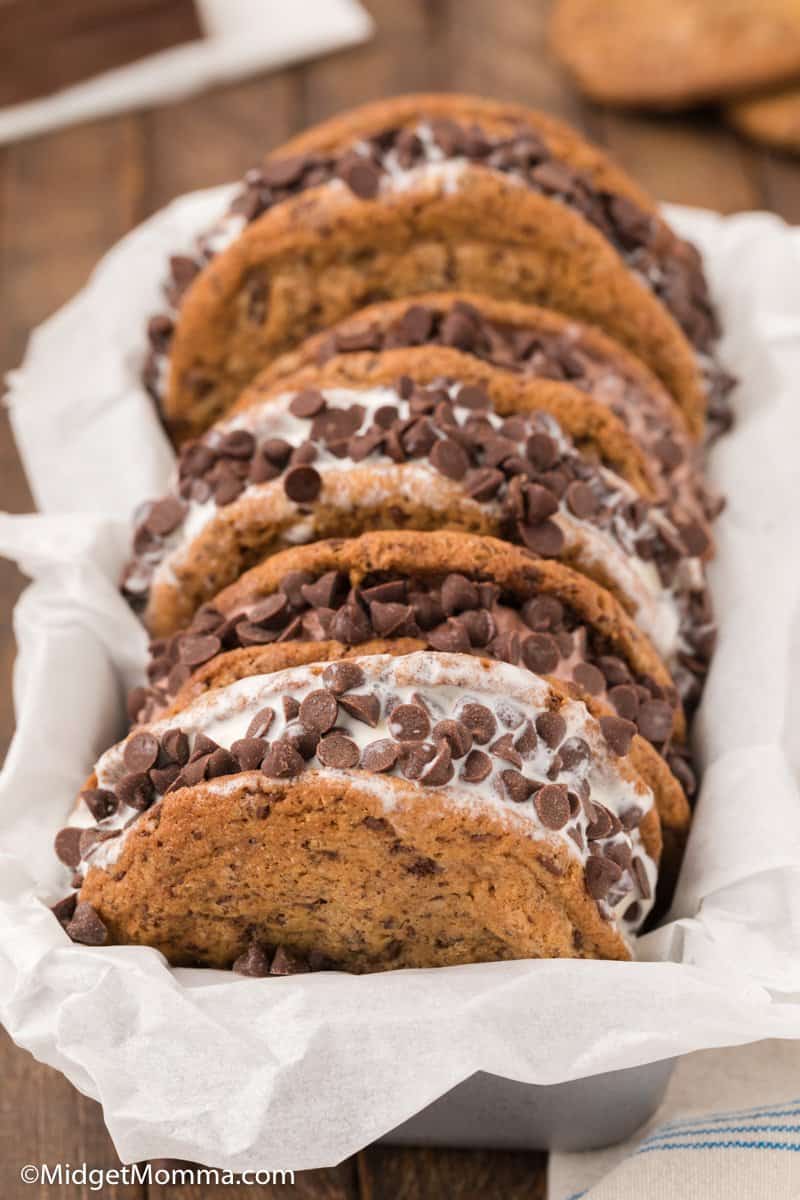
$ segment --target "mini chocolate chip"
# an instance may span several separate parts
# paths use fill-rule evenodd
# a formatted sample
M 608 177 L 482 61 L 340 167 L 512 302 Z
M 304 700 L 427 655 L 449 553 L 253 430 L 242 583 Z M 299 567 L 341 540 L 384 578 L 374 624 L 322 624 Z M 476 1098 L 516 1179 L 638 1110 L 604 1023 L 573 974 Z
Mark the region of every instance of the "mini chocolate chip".
M 222 645 L 220 638 L 214 635 L 197 635 L 189 633 L 181 637 L 178 643 L 178 656 L 181 663 L 191 667 L 196 667 L 202 665 L 220 652 Z
M 270 971 L 271 954 L 268 949 L 254 941 L 244 953 L 237 957 L 232 966 L 234 972 L 243 976 L 257 978 L 269 976 Z
M 567 787 L 563 784 L 551 784 L 546 785 L 539 789 L 534 798 L 534 804 L 540 820 L 545 827 L 552 830 L 558 830 L 564 827 L 570 818 L 570 806 Z
M 370 617 L 374 631 L 380 637 L 389 637 L 413 623 L 414 612 L 410 605 L 392 602 L 387 603 L 376 601 L 369 604 Z
M 244 460 L 252 457 L 255 451 L 255 439 L 252 433 L 245 429 L 234 429 L 227 433 L 222 439 L 217 449 L 220 455 Z
M 566 734 L 566 721 L 559 713 L 551 712 L 545 712 L 538 715 L 536 719 L 536 731 L 550 749 L 556 749 L 562 742 Z
M 161 794 L 166 793 L 171 787 L 181 773 L 181 766 L 177 763 L 171 763 L 159 768 L 152 768 L 148 773 L 150 779 L 156 791 Z
M 524 486 L 525 517 L 527 522 L 534 525 L 539 524 L 559 510 L 559 501 L 547 488 L 535 483 Z
M 429 735 L 431 726 L 428 714 L 420 704 L 403 703 L 396 706 L 390 715 L 389 722 L 390 731 L 394 737 L 401 741 L 422 741 Z
M 511 800 L 516 803 L 522 803 L 528 800 L 536 789 L 536 785 L 517 770 L 507 769 L 501 772 L 501 779 Z
M 302 973 L 308 973 L 310 969 L 308 964 L 300 955 L 293 953 L 283 946 L 279 946 L 276 951 L 270 967 L 270 976 L 289 976 Z
M 74 942 L 91 946 L 99 946 L 107 944 L 109 936 L 107 928 L 93 906 L 86 901 L 77 903 L 74 914 L 66 927 L 67 934 Z
M 347 595 L 348 581 L 347 576 L 340 572 L 330 570 L 312 582 L 307 581 L 301 584 L 299 589 L 300 597 L 298 601 L 293 603 L 293 607 L 300 607 L 303 602 L 312 607 L 337 608 Z
M 620 813 L 620 819 L 623 829 L 630 831 L 638 827 L 642 820 L 644 815 L 640 808 L 634 806 Z
M 210 779 L 235 774 L 239 771 L 239 763 L 232 753 L 228 750 L 220 747 L 209 756 L 207 771 L 207 778 Z
M 603 851 L 604 855 L 619 866 L 623 871 L 631 867 L 632 855 L 630 846 L 626 843 L 619 843 L 606 846 Z
M 629 684 L 617 684 L 609 689 L 608 698 L 619 716 L 631 721 L 635 721 L 639 710 L 639 697 L 635 687 Z
M 471 733 L 463 722 L 446 718 L 437 722 L 432 731 L 432 735 L 435 740 L 445 740 L 448 744 L 453 758 L 459 759 L 465 756 L 472 748 L 473 738 Z
M 187 505 L 176 497 L 168 496 L 156 502 L 152 505 L 144 523 L 148 532 L 154 536 L 165 537 L 175 529 L 183 520 L 187 511 Z
M 272 744 L 261 765 L 262 772 L 268 777 L 281 778 L 290 778 L 299 775 L 304 768 L 304 761 L 300 753 L 287 741 L 279 741 Z
M 526 456 L 538 471 L 547 471 L 555 465 L 559 458 L 559 451 L 556 441 L 545 433 L 538 432 L 533 434 L 527 439 L 525 448 Z
M 157 761 L 159 750 L 159 743 L 157 738 L 149 732 L 143 732 L 132 735 L 126 743 L 123 753 L 123 760 L 129 772 L 138 773 L 148 771 Z
M 190 754 L 189 741 L 187 736 L 181 729 L 173 729 L 167 731 L 161 738 L 161 748 L 164 755 L 171 761 L 183 765 L 188 761 Z
M 350 153 L 337 163 L 336 172 L 358 198 L 367 200 L 375 198 L 379 191 L 381 172 L 377 165 L 367 157 L 354 153 Z
M 274 719 L 275 715 L 274 710 L 269 707 L 264 707 L 256 713 L 250 722 L 247 728 L 246 735 L 246 739 L 260 739 L 264 737 L 269 729 Z
M 118 798 L 122 803 L 139 811 L 145 811 L 152 803 L 155 796 L 155 789 L 148 775 L 143 773 L 132 773 L 124 776 L 118 783 L 116 789 Z
M 241 647 L 268 644 L 275 641 L 278 636 L 277 632 L 245 620 L 238 623 L 235 628 L 236 636 L 238 643 Z
M 113 791 L 100 788 L 84 790 L 80 796 L 96 821 L 99 822 L 114 814 L 118 806 L 118 800 Z
M 298 504 L 311 503 L 318 497 L 322 484 L 321 476 L 314 467 L 308 465 L 292 466 L 286 474 L 283 481 L 284 490 L 289 499 Z
M 171 786 L 169 790 L 173 791 L 185 787 L 191 787 L 195 786 L 206 778 L 210 754 L 206 753 L 194 758 L 183 767 L 178 777 Z
M 603 856 L 593 854 L 588 857 L 585 866 L 585 878 L 587 890 L 592 898 L 596 900 L 603 900 L 610 889 L 621 877 L 622 871 L 618 865 Z
M 525 623 L 534 631 L 539 632 L 556 631 L 561 624 L 564 618 L 564 610 L 562 604 L 554 597 L 547 595 L 540 595 L 526 601 L 521 610 L 521 614 Z
M 299 703 L 293 696 L 282 696 L 282 706 L 285 719 L 288 722 L 295 719 L 298 716 L 300 707 Z
M 671 734 L 673 723 L 673 710 L 667 702 L 660 700 L 648 700 L 640 706 L 637 718 L 638 729 L 646 739 L 652 742 L 664 742 Z
M 622 756 L 627 755 L 630 749 L 633 738 L 637 732 L 635 723 L 623 718 L 612 716 L 602 716 L 599 722 L 602 733 L 608 746 L 615 755 Z
M 427 637 L 428 643 L 433 649 L 443 652 L 456 653 L 467 653 L 471 647 L 471 641 L 465 624 L 461 618 L 449 618 L 445 623 L 428 633 Z
M 270 747 L 265 738 L 246 737 L 237 739 L 230 747 L 230 752 L 234 755 L 242 770 L 258 770 L 264 760 L 267 751 Z
M 80 842 L 82 830 L 76 827 L 65 827 L 58 832 L 54 841 L 54 847 L 56 855 L 63 864 L 74 870 L 79 865 L 81 856 L 80 851 Z
M 514 747 L 523 757 L 527 757 L 534 752 L 538 743 L 537 735 L 532 724 L 529 720 L 525 720 L 524 724 L 518 733 L 514 735 L 513 743 Z
M 474 583 L 461 574 L 453 573 L 446 577 L 441 588 L 441 602 L 445 612 L 449 617 L 464 611 L 477 609 L 480 602 L 478 590 Z
M 190 757 L 190 761 L 209 755 L 219 748 L 218 743 L 204 734 L 198 733 L 194 740 Z
M 248 614 L 248 619 L 251 624 L 268 628 L 279 628 L 285 621 L 288 614 L 288 599 L 281 593 L 276 593 L 255 604 Z
M 337 696 L 363 684 L 365 678 L 363 670 L 358 664 L 346 661 L 333 662 L 322 672 L 322 680 L 326 687 Z
M 470 467 L 470 460 L 465 450 L 455 441 L 450 438 L 445 438 L 436 442 L 430 453 L 430 463 L 445 477 L 458 481 L 462 479 Z
M 308 388 L 296 394 L 292 399 L 289 405 L 289 410 L 296 418 L 312 418 L 324 410 L 326 406 L 326 399 L 318 389 Z
M 285 738 L 298 752 L 305 761 L 309 761 L 315 755 L 320 739 L 320 734 L 315 731 L 307 729 L 298 724 L 289 727 L 284 734 Z
M 347 645 L 354 645 L 367 640 L 371 637 L 373 631 L 368 618 L 359 605 L 354 603 L 348 603 L 336 612 L 331 623 L 330 631 L 333 638 Z
M 634 901 L 625 911 L 623 915 L 624 920 L 632 924 L 637 924 L 641 918 L 642 911 L 639 903 Z
M 536 674 L 543 675 L 550 674 L 556 670 L 560 659 L 559 649 L 555 640 L 551 635 L 544 633 L 535 633 L 521 640 L 521 658 L 527 668 Z
M 473 783 L 480 783 L 488 777 L 492 770 L 492 764 L 490 756 L 482 750 L 472 749 L 466 757 L 460 773 L 460 778 L 466 782 Z
M 564 536 L 559 526 L 553 521 L 548 519 L 534 525 L 519 522 L 518 531 L 526 547 L 542 557 L 556 557 L 562 552 L 564 545 Z
M 244 489 L 244 481 L 232 473 L 224 473 L 213 486 L 214 499 L 217 506 L 224 507 L 234 502 L 241 494 Z
M 566 502 L 572 513 L 580 519 L 584 520 L 595 514 L 599 507 L 599 500 L 589 485 L 579 481 L 573 481 L 568 487 L 566 493 Z
M 51 907 L 50 911 L 54 914 L 61 925 L 65 928 L 73 916 L 76 907 L 77 899 L 77 893 L 70 893 Z
M 489 708 L 476 702 L 467 702 L 458 710 L 458 719 L 468 730 L 477 744 L 486 744 L 495 734 L 497 727 L 496 719 Z
M 452 756 L 449 744 L 443 740 L 439 745 L 434 757 L 424 769 L 419 779 L 424 785 L 436 787 L 445 785 L 452 779 L 454 771 L 452 763 Z
M 568 770 L 572 770 L 583 762 L 590 758 L 590 748 L 585 740 L 577 736 L 573 736 L 563 743 L 559 750 L 559 756 L 563 767 Z
M 479 502 L 484 502 L 493 498 L 497 493 L 504 481 L 504 475 L 498 468 L 477 468 L 469 472 L 463 481 L 467 495 Z
M 416 780 L 420 778 L 425 767 L 436 755 L 436 749 L 431 743 L 404 743 L 401 747 L 401 766 L 403 775 L 409 779 Z
M 374 728 L 377 724 L 380 716 L 380 702 L 377 696 L 371 693 L 353 693 L 341 696 L 339 702 L 344 711 L 357 720 Z
M 603 806 L 594 802 L 591 806 L 593 813 L 593 818 L 588 825 L 586 831 L 587 840 L 591 841 L 604 839 L 611 835 L 614 825 L 611 813 Z
M 358 765 L 360 756 L 359 748 L 354 740 L 339 732 L 333 732 L 322 738 L 317 748 L 317 757 L 324 766 L 335 769 L 345 769 L 352 768 Z
M 644 863 L 641 858 L 637 856 L 633 859 L 632 870 L 642 898 L 649 899 L 652 893 L 650 884 Z
M 494 755 L 502 759 L 511 763 L 518 768 L 522 766 L 522 756 L 513 745 L 513 735 L 510 733 L 506 733 L 494 741 L 489 748 Z
M 390 739 L 379 739 L 365 746 L 361 759 L 361 765 L 364 770 L 380 773 L 390 770 L 396 765 L 400 754 L 400 747 Z
M 321 734 L 326 733 L 335 725 L 338 713 L 338 706 L 336 698 L 331 692 L 324 689 L 320 689 L 308 694 L 300 704 L 299 719 L 307 729 Z
M 601 671 L 590 663 L 580 662 L 573 669 L 573 679 L 582 689 L 592 695 L 597 695 L 603 692 L 605 688 L 605 679 Z
M 456 404 L 478 411 L 484 411 L 491 408 L 491 401 L 488 392 L 481 385 L 462 385 L 459 389 L 456 396 Z

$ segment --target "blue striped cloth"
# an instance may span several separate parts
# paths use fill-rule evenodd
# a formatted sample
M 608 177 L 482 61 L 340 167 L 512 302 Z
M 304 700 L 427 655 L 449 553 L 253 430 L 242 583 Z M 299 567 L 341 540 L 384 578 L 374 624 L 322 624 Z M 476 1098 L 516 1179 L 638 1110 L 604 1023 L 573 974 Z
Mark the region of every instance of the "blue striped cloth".
M 701 1200 L 800 1200 L 800 1054 L 797 1043 L 775 1042 L 689 1056 L 680 1063 L 661 1110 L 636 1139 L 605 1151 L 580 1154 L 554 1154 L 550 1159 L 549 1200 Z M 760 1102 L 748 1107 L 705 1108 L 708 1097 L 715 1093 L 724 1101 L 741 1099 L 749 1093 Z M 763 1103 L 770 1093 L 777 1098 L 775 1103 Z

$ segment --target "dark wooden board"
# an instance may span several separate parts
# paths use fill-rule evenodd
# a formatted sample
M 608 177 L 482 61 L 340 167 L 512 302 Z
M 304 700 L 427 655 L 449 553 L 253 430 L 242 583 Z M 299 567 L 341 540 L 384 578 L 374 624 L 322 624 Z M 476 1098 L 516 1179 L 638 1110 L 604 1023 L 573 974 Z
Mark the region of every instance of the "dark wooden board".
M 19 363 L 28 331 L 81 286 L 97 259 L 128 229 L 180 192 L 238 177 L 260 152 L 304 125 L 349 105 L 404 90 L 433 89 L 477 91 L 541 106 L 574 122 L 607 147 L 661 199 L 716 208 L 724 212 L 763 207 L 800 221 L 800 166 L 749 147 L 715 122 L 712 116 L 651 119 L 609 113 L 585 105 L 566 84 L 545 53 L 546 0 L 366 0 L 378 24 L 378 36 L 364 46 L 170 106 L 63 131 L 0 150 L 0 364 L 4 372 Z M 113 1166 L 116 1158 L 98 1106 L 78 1094 L 63 1078 L 0 1037 L 0 1195 L 6 1200 L 76 1196 L 77 1189 L 25 1187 L 17 1177 L 22 1164 L 64 1161 Z M 489 1200 L 542 1197 L 545 1159 L 540 1155 L 374 1148 L 333 1170 L 303 1173 L 292 1193 L 313 1200 L 437 1200 L 441 1197 Z M 0 508 L 27 511 L 30 499 L 5 419 L 0 429 Z M 8 683 L 14 652 L 9 612 L 23 580 L 9 564 L 0 564 L 0 666 Z M 284 1190 L 276 1187 L 148 1189 L 152 1198 L 252 1200 Z M 14 726 L 9 686 L 0 693 L 0 740 L 4 750 Z M 145 1200 L 143 1188 L 107 1189 L 105 1196 Z

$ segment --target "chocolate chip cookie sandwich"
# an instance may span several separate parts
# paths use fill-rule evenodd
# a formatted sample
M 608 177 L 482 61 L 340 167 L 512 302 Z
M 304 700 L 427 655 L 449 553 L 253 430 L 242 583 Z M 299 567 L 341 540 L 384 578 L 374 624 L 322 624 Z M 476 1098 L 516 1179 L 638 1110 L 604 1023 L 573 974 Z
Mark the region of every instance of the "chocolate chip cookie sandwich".
M 173 307 L 150 321 L 151 354 L 145 376 L 176 439 L 197 434 L 219 417 L 263 366 L 311 334 L 341 319 L 369 302 L 452 288 L 545 305 L 599 325 L 646 362 L 676 398 L 694 435 L 702 434 L 707 413 L 713 424 L 726 420 L 725 394 L 729 381 L 713 359 L 717 325 L 697 251 L 675 235 L 640 189 L 606 158 L 571 131 L 531 109 L 468 97 L 424 95 L 379 102 L 327 122 L 289 143 L 249 175 L 229 210 L 188 254 L 176 255 L 168 291 Z
M 655 793 L 671 872 L 679 860 L 690 822 L 686 795 L 695 787 L 685 748 L 685 724 L 676 687 L 657 653 L 608 592 L 559 563 L 533 559 L 526 551 L 491 538 L 441 532 L 396 532 L 333 540 L 284 551 L 251 570 L 199 612 L 189 628 L 152 644 L 148 687 L 137 688 L 128 699 L 132 721 L 145 722 L 173 714 L 202 695 L 240 679 L 310 662 L 380 653 L 407 654 L 422 650 L 473 655 L 507 663 L 544 677 L 586 703 L 598 718 L 612 718 L 608 731 Z
M 172 716 L 136 731 L 102 756 L 55 848 L 80 890 L 56 907 L 69 935 L 81 943 L 148 945 L 162 951 L 170 962 L 266 973 L 276 944 L 287 954 L 357 972 L 531 957 L 630 958 L 633 937 L 653 903 L 660 851 L 659 819 L 652 794 L 619 743 L 614 722 L 595 721 L 583 703 L 519 667 L 466 655 L 423 651 L 403 656 L 372 655 L 249 676 L 201 696 Z
M 134 542 L 136 553 L 124 576 L 123 590 L 142 611 L 150 631 L 163 636 L 188 623 L 196 608 L 258 559 L 289 544 L 380 528 L 451 529 L 504 537 L 541 556 L 561 559 L 610 589 L 650 637 L 671 668 L 686 700 L 697 700 L 713 644 L 714 628 L 702 560 L 709 544 L 700 522 L 676 523 L 668 507 L 648 502 L 644 454 L 609 410 L 566 383 L 520 379 L 445 347 L 421 347 L 333 359 L 267 392 L 252 393 L 232 415 L 182 452 L 178 489 L 141 511 Z
M 568 382 L 609 407 L 650 457 L 658 499 L 670 499 L 680 519 L 706 520 L 717 515 L 721 503 L 704 478 L 704 454 L 701 446 L 691 438 L 685 417 L 665 388 L 646 366 L 600 330 L 555 311 L 472 293 L 447 292 L 374 304 L 313 337 L 269 364 L 244 391 L 240 403 L 305 366 L 325 364 L 332 356 L 420 346 L 447 347 L 476 356 L 494 366 L 528 377 Z

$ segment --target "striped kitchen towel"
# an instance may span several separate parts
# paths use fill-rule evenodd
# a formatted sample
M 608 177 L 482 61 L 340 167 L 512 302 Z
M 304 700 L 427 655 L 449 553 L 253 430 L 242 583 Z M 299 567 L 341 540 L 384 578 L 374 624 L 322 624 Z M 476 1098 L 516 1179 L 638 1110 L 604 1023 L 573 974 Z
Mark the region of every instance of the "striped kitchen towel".
M 630 1141 L 603 1151 L 578 1154 L 552 1154 L 549 1164 L 548 1200 L 695 1200 L 800 1200 L 800 1042 L 775 1042 L 689 1055 L 678 1064 L 663 1104 L 653 1119 Z

